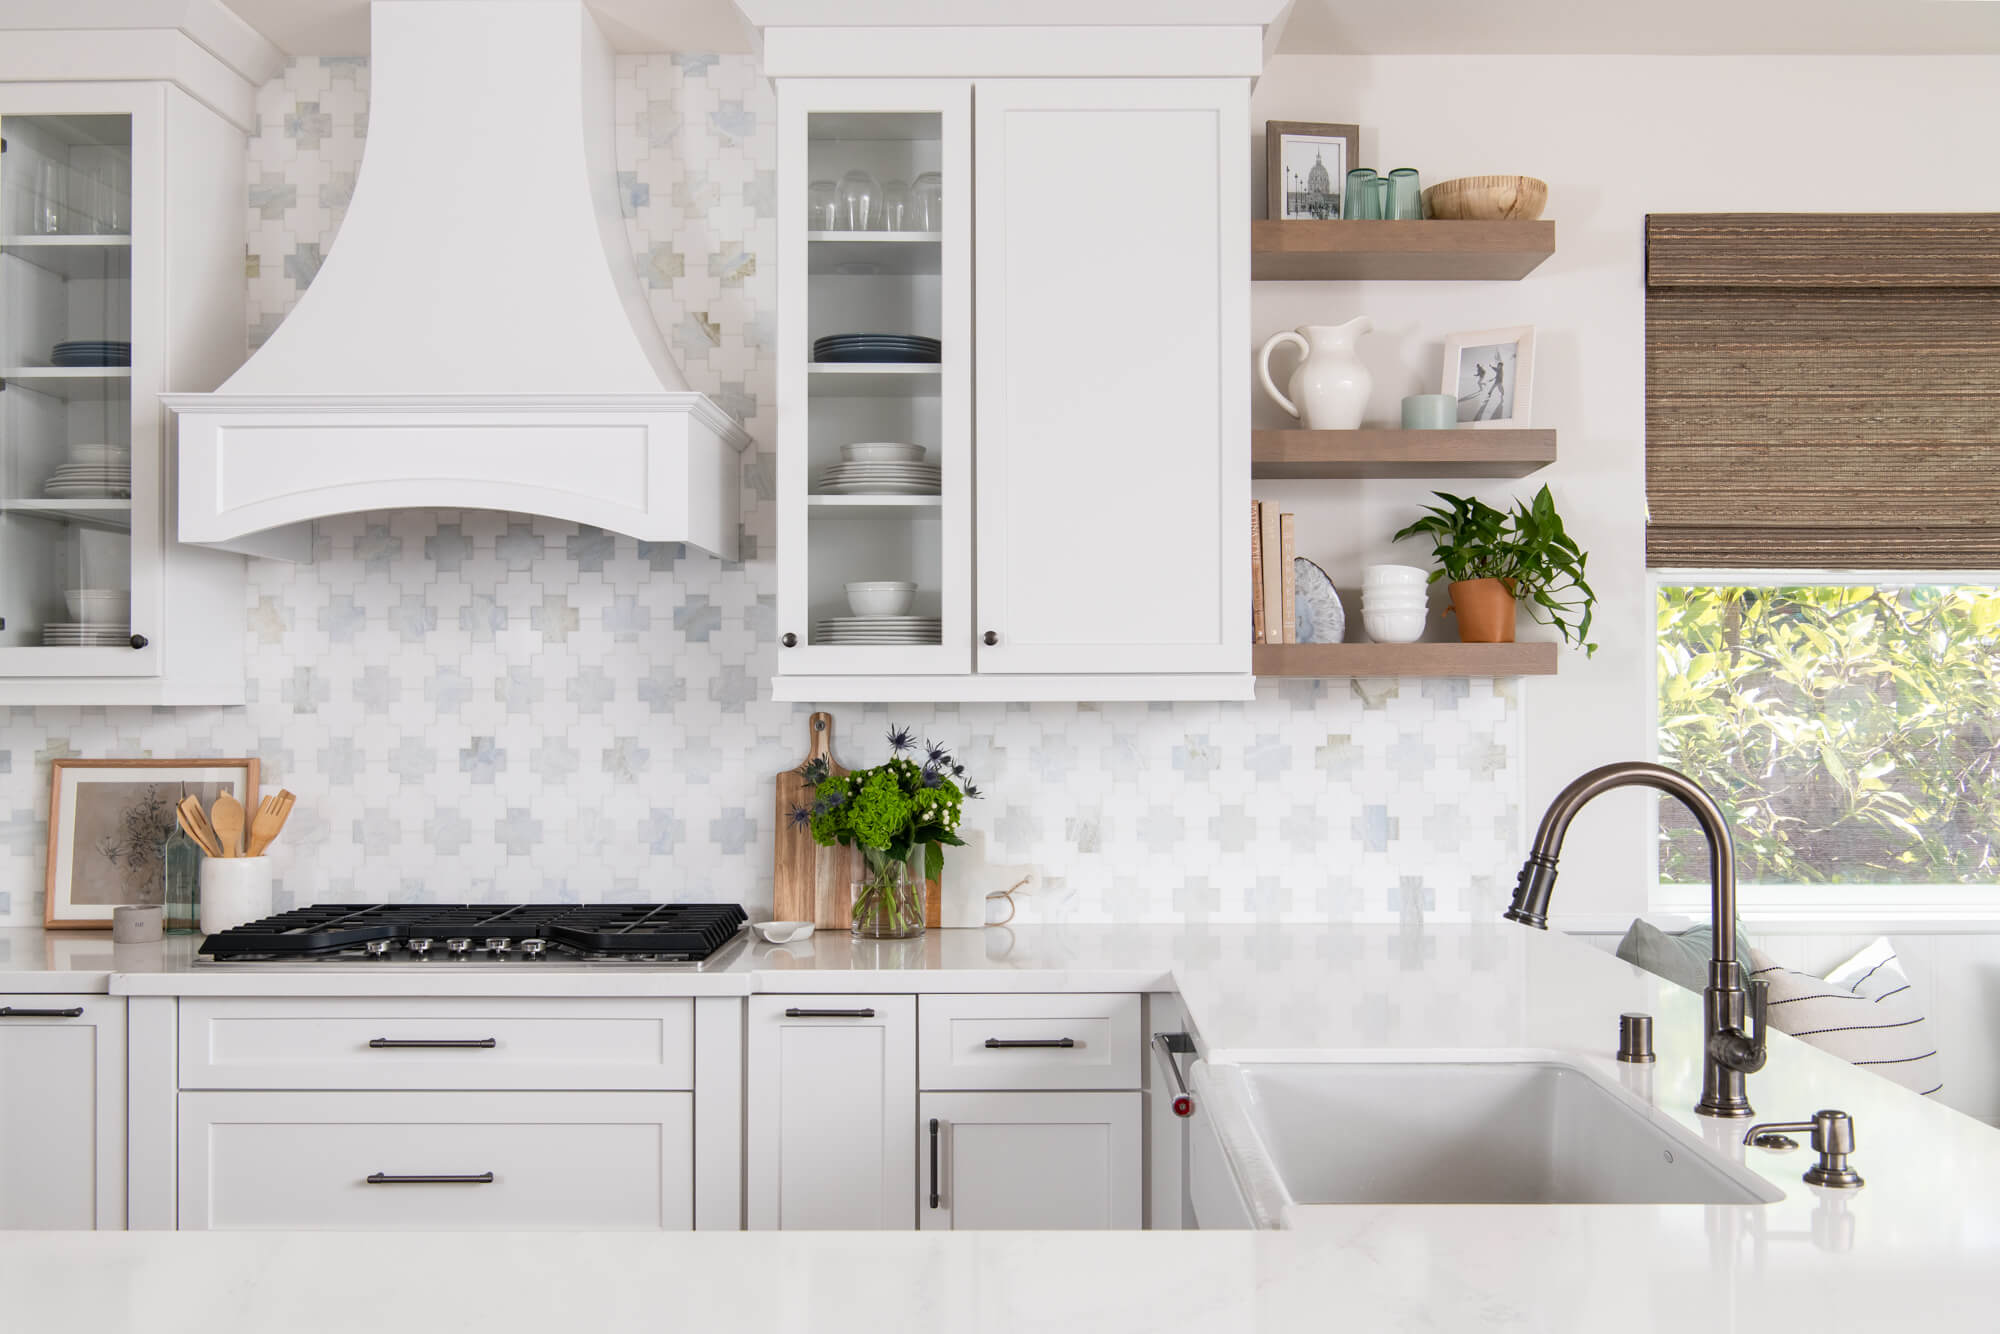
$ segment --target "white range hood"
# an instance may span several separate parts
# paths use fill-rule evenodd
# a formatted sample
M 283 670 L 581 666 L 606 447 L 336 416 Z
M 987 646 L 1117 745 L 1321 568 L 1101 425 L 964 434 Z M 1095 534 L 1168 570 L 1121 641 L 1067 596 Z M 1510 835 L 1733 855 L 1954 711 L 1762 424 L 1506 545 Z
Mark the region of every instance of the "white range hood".
M 690 391 L 649 312 L 618 206 L 613 155 L 612 50 L 580 0 L 375 0 L 372 11 L 370 127 L 350 210 L 318 276 L 273 336 L 215 393 L 165 395 L 179 422 L 179 540 L 292 556 L 307 548 L 313 518 L 393 508 L 483 508 L 547 515 L 653 540 L 686 542 L 729 559 L 736 555 L 741 427 L 704 395 Z

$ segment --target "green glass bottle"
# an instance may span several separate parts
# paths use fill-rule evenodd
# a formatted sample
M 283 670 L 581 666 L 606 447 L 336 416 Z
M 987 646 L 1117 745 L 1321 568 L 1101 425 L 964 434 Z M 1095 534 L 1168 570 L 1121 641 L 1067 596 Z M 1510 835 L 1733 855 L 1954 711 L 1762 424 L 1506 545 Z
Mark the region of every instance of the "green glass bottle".
M 176 823 L 164 841 L 162 861 L 164 878 L 163 927 L 167 934 L 199 933 L 199 872 L 205 856 L 197 843 Z

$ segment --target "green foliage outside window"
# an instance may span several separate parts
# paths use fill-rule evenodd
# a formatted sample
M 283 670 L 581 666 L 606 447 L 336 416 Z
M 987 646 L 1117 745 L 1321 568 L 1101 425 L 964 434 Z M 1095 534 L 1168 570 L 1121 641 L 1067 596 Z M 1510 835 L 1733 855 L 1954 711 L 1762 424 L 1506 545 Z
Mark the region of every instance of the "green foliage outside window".
M 1660 761 L 1688 772 L 1717 798 L 1736 831 L 1740 879 L 1765 883 L 1949 884 L 2000 879 L 2000 589 L 1974 586 L 1807 586 L 1799 587 L 1663 587 L 1657 596 Z M 1677 802 L 1661 802 L 1661 880 L 1670 883 L 1707 883 L 1707 846 Z

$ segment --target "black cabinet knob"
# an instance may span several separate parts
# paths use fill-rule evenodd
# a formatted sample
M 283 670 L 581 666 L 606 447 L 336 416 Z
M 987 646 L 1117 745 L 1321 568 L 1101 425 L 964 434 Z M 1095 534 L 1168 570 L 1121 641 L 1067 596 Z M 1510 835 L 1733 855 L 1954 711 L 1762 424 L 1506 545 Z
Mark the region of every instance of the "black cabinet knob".
M 789 648 L 796 647 L 798 643 L 798 638 L 795 633 L 787 632 L 781 636 L 780 642 L 783 647 Z
M 139 634 L 133 634 L 130 638 L 129 642 L 132 649 L 139 650 L 146 648 L 149 644 L 149 640 L 146 636 Z
M 982 637 L 983 643 L 988 646 L 995 646 L 999 641 L 999 637 L 996 631 L 987 630 Z

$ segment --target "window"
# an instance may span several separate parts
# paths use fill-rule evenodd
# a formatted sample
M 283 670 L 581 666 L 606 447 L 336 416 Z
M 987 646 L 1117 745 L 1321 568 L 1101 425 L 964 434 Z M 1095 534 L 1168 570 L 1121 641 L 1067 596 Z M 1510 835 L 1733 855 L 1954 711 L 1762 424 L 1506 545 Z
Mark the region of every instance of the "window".
M 1658 757 L 1704 784 L 1722 805 L 1736 832 L 1740 879 L 1749 885 L 1802 887 L 1794 902 L 1840 903 L 1862 887 L 1877 906 L 1965 899 L 1930 887 L 2000 884 L 2000 585 L 1894 579 L 1862 583 L 1752 582 L 1735 573 L 1728 583 L 1682 581 L 1664 573 L 1657 580 Z M 1684 809 L 1667 801 L 1660 805 L 1659 876 L 1663 899 L 1680 901 L 1672 886 L 1707 886 L 1707 847 Z M 1783 906 L 1784 895 L 1765 895 L 1764 906 Z

